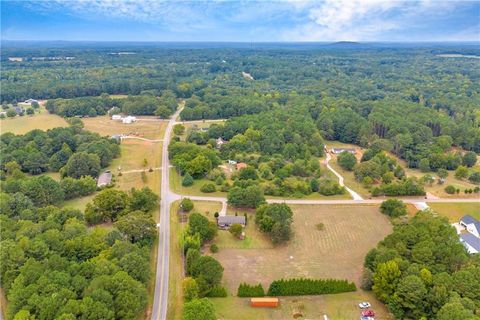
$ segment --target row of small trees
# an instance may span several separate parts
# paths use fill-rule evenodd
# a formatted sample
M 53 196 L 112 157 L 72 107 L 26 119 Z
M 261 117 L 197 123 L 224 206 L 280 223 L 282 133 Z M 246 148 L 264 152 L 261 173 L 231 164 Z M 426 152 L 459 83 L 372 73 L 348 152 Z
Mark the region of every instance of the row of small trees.
M 317 279 L 300 278 L 296 279 L 282 279 L 273 281 L 270 285 L 267 294 L 269 296 L 284 296 L 307 295 L 334 294 L 338 293 L 356 291 L 356 287 L 355 284 L 346 280 L 332 279 Z M 261 297 L 265 296 L 265 292 L 261 284 L 255 285 L 250 285 L 245 283 L 241 283 L 237 292 L 237 296 L 242 297 Z

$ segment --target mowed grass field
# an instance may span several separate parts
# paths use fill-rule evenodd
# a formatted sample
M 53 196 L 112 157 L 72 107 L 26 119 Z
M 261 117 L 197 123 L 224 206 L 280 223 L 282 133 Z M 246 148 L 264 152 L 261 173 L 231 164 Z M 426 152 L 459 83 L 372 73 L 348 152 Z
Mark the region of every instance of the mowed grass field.
M 121 143 L 121 156 L 113 160 L 108 169 L 115 175 L 116 187 L 122 190 L 129 190 L 132 188 L 142 188 L 146 186 L 150 187 L 155 193 L 160 194 L 161 164 L 162 146 L 162 141 L 147 141 L 136 139 L 124 139 Z M 86 130 L 92 131 L 98 133 L 103 136 L 110 136 L 116 134 L 136 135 L 136 136 L 148 139 L 162 139 L 166 128 L 166 122 L 158 121 L 138 121 L 132 124 L 124 124 L 119 121 L 113 121 L 107 115 L 102 117 L 88 118 L 83 119 Z M 146 173 L 142 179 L 142 170 Z M 144 159 L 148 160 L 145 166 Z M 119 174 L 120 170 L 122 173 L 121 177 Z M 153 171 L 149 172 L 150 167 Z
M 149 139 L 162 139 L 164 135 L 167 123 L 154 117 L 146 117 L 148 116 L 137 117 L 138 121 L 131 124 L 124 124 L 120 121 L 115 120 L 111 120 L 109 116 L 98 116 L 100 117 L 84 118 L 82 120 L 86 130 L 96 132 L 103 136 L 111 136 L 115 134 L 132 135 Z
M 50 113 L 45 109 L 42 105 L 39 109 L 39 112 L 31 116 L 27 115 L 14 117 L 15 118 L 8 118 L 0 120 L 0 131 L 3 135 L 3 133 L 10 132 L 16 134 L 24 134 L 30 131 L 35 129 L 46 130 L 51 129 L 57 127 L 67 127 L 68 125 L 64 118 Z
M 480 202 L 476 203 L 470 203 L 466 202 L 462 203 L 448 203 L 432 202 L 427 205 L 440 215 L 448 218 L 450 222 L 454 223 L 459 221 L 464 215 L 468 214 L 479 220 L 480 220 Z
M 393 319 L 384 305 L 377 301 L 372 292 L 359 291 L 332 295 L 290 297 L 280 297 L 280 304 L 278 308 L 253 308 L 249 306 L 249 299 L 230 296 L 226 298 L 211 298 L 216 308 L 217 319 L 222 320 L 265 320 L 269 319 L 282 320 L 290 320 L 295 319 L 294 314 L 303 314 L 297 319 L 323 320 L 326 314 L 330 320 L 354 320 L 360 318 L 360 310 L 358 306 L 360 302 L 367 301 L 371 303 L 376 315 L 375 319 L 384 320 Z
M 252 283 L 262 283 L 265 289 L 274 279 L 302 277 L 347 279 L 354 282 L 359 286 L 364 258 L 367 252 L 392 231 L 392 226 L 387 218 L 379 212 L 378 205 L 296 205 L 291 207 L 294 212 L 293 239 L 286 245 L 273 248 L 222 248 L 213 256 L 219 260 L 225 269 L 223 282 L 233 296 L 235 295 L 239 284 L 243 282 Z M 372 297 L 360 290 L 354 293 L 316 297 L 299 297 L 286 299 L 287 307 L 274 311 L 261 309 L 254 311 L 247 306 L 246 300 L 234 297 L 214 300 L 220 319 L 291 319 L 292 308 L 295 300 L 304 305 L 306 312 L 305 318 L 318 319 L 323 316 L 322 312 L 327 312 L 330 319 L 353 319 L 359 316 L 357 303 L 366 299 L 373 303 L 380 319 L 388 319 L 387 310 Z M 324 230 L 318 230 L 316 224 L 324 223 Z

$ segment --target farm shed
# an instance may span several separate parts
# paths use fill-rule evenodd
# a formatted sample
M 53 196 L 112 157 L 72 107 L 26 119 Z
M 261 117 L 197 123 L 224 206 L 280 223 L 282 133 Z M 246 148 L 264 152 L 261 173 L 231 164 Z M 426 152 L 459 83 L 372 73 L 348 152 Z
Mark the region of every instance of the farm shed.
M 250 305 L 253 307 L 270 307 L 274 308 L 278 306 L 279 304 L 279 299 L 277 298 L 268 297 L 265 297 L 261 298 L 251 298 L 250 301 Z

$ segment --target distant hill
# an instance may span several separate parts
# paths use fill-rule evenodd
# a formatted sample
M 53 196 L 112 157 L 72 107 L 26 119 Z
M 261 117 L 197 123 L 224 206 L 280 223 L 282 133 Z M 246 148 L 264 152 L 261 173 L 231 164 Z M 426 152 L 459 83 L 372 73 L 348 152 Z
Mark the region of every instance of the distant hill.
M 331 43 L 328 45 L 335 46 L 355 46 L 362 45 L 362 43 L 351 41 L 339 41 L 337 42 Z

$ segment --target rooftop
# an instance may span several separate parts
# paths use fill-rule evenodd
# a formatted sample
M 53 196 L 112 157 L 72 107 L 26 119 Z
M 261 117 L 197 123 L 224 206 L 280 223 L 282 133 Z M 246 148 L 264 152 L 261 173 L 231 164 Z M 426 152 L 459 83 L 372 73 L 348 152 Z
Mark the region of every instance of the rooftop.
M 480 251 L 480 238 L 478 238 L 472 234 L 468 233 L 464 233 L 466 234 L 462 234 L 460 237 L 463 241 L 478 251 Z
M 245 224 L 245 217 L 243 216 L 236 216 L 228 215 L 226 216 L 219 216 L 218 219 L 218 224 L 226 224 L 224 223 L 231 224 L 237 223 L 240 224 Z
M 97 182 L 97 186 L 104 186 L 110 184 L 111 180 L 112 180 L 112 176 L 111 172 L 105 172 L 99 175 Z
M 480 221 L 476 219 L 470 215 L 466 215 L 462 217 L 460 221 L 464 223 L 465 224 L 474 224 L 474 225 L 479 232 L 480 232 Z

